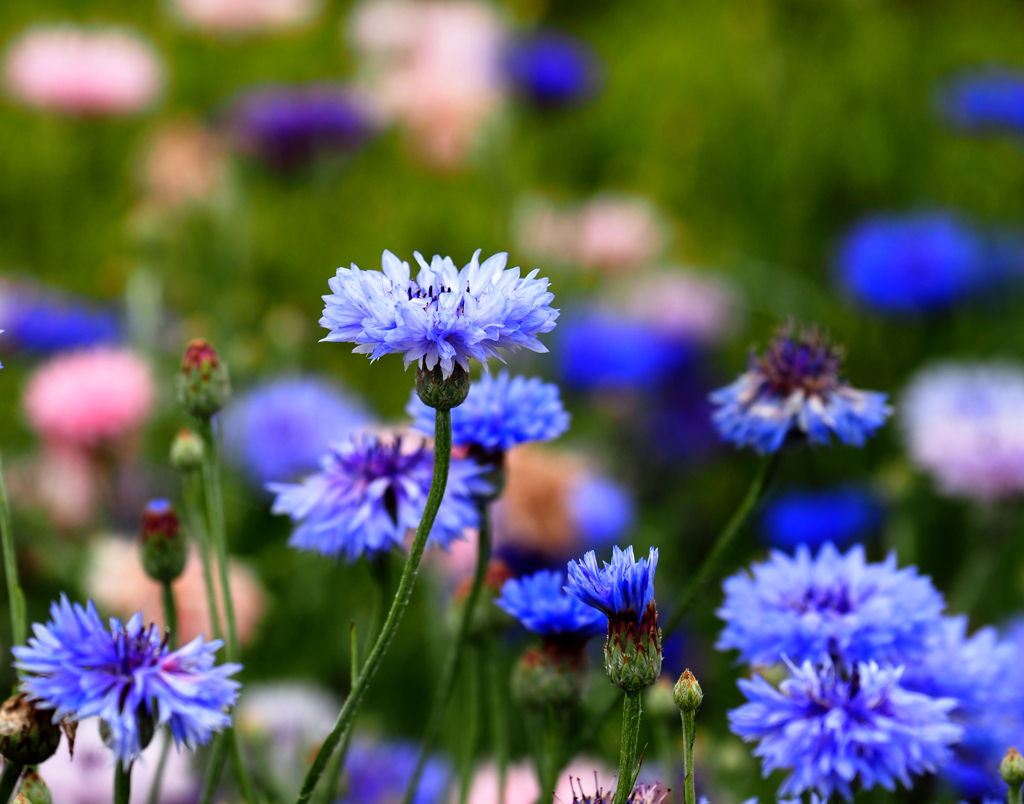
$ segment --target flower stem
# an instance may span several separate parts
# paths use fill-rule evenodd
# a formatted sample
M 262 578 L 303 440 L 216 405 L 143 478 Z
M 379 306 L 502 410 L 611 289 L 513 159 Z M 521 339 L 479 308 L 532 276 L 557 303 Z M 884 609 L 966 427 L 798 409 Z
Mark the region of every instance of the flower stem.
M 171 649 L 175 650 L 178 645 L 177 615 L 175 598 L 171 582 L 165 580 L 162 584 L 162 597 L 164 617 L 168 633 L 168 641 Z M 172 736 L 169 728 L 165 730 L 164 739 L 159 760 L 148 798 L 148 804 L 156 804 L 159 800 L 163 777 L 172 741 Z
M 131 764 L 126 770 L 120 761 L 117 761 L 115 766 L 114 787 L 114 804 L 129 804 L 130 799 L 131 781 Z
M 213 748 L 204 783 L 200 804 L 211 804 L 217 789 L 227 756 L 227 736 L 224 732 L 214 738 Z
M 625 804 L 631 792 L 633 784 L 635 763 L 642 709 L 641 692 L 626 691 L 624 697 L 619 766 L 617 783 L 613 804 Z
M 509 753 L 507 700 L 505 692 L 508 686 L 508 679 L 505 673 L 501 643 L 497 636 L 489 633 L 485 648 L 487 652 L 487 687 L 490 694 L 490 718 L 492 729 L 492 741 L 498 773 L 498 804 L 505 804 L 505 788 Z
M 223 639 L 223 632 L 220 619 L 219 607 L 213 573 L 211 557 L 209 532 L 205 525 L 202 510 L 202 493 L 201 476 L 195 472 L 187 472 L 183 478 L 185 511 L 190 525 L 190 529 L 197 542 L 202 565 L 212 633 L 215 639 Z
M 11 620 L 13 645 L 21 645 L 26 641 L 26 607 L 24 594 L 19 583 L 9 506 L 3 474 L 2 460 L 0 460 L 0 536 L 2 544 Z
M 9 761 L 4 763 L 2 775 L 0 775 L 0 804 L 7 804 L 15 790 L 23 770 L 24 770 L 24 765 Z
M 474 766 L 479 738 L 480 704 L 481 697 L 479 653 L 475 645 L 467 654 L 464 673 L 466 684 L 464 699 L 468 707 L 462 725 L 463 742 L 460 769 L 459 804 L 467 804 L 472 783 Z
M 1024 804 L 1024 788 L 1020 785 L 1009 785 L 1007 791 L 1007 804 Z
M 485 577 L 491 550 L 489 506 L 483 502 L 480 506 L 480 521 L 477 559 L 471 587 L 467 595 L 455 639 L 445 662 L 428 718 L 427 725 L 422 740 L 417 765 L 405 791 L 404 804 L 412 804 L 428 758 L 440 731 L 452 696 L 459 667 L 465 648 Z
M 699 568 L 694 579 L 670 615 L 663 624 L 663 634 L 667 636 L 676 629 L 704 586 L 718 570 L 729 549 L 748 518 L 762 497 L 777 468 L 782 453 L 776 452 L 765 457 L 744 498 L 717 538 L 711 550 Z
M 430 490 L 422 519 L 418 527 L 390 609 L 383 627 L 340 712 L 334 727 L 321 746 L 303 782 L 296 804 L 306 804 L 310 799 L 332 755 L 351 728 L 363 697 L 393 639 L 410 600 L 424 550 L 446 488 L 451 457 L 451 424 L 450 411 L 437 409 L 435 413 L 435 434 L 434 471 Z
M 564 746 L 566 708 L 547 705 L 543 713 L 544 721 L 538 769 L 538 773 L 541 791 L 537 804 L 550 804 L 553 800 L 557 779 L 565 760 Z
M 684 786 L 684 804 L 695 804 L 695 784 L 694 761 L 695 731 L 695 710 L 681 710 L 684 747 L 684 771 L 685 775 Z

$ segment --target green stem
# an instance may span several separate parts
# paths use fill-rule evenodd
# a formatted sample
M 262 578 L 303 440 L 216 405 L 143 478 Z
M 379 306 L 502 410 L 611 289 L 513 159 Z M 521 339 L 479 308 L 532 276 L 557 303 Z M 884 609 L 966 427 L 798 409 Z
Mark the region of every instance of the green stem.
M 196 472 L 187 472 L 184 477 L 184 498 L 186 515 L 190 524 L 191 531 L 197 543 L 203 569 L 204 581 L 212 633 L 215 639 L 223 639 L 223 632 L 220 620 L 219 608 L 212 567 L 209 532 L 204 523 L 202 508 L 202 476 Z
M 25 597 L 19 582 L 14 543 L 14 537 L 11 523 L 9 505 L 3 473 L 2 459 L 0 459 L 0 537 L 2 544 L 11 620 L 13 645 L 20 645 L 25 642 L 27 625 Z
M 172 736 L 170 730 L 166 729 L 165 735 L 158 764 L 148 799 L 148 804 L 158 804 L 162 787 L 162 781 L 172 742 Z
M 505 804 L 505 789 L 509 754 L 508 735 L 508 717 L 506 691 L 508 684 L 507 675 L 503 672 L 504 664 L 500 640 L 491 633 L 487 638 L 486 648 L 487 652 L 487 686 L 490 697 L 490 720 L 492 728 L 492 741 L 498 773 L 498 804 Z
M 480 524 L 478 542 L 478 552 L 474 575 L 470 589 L 467 595 L 455 639 L 445 663 L 432 704 L 422 741 L 416 768 L 406 788 L 403 804 L 412 804 L 430 753 L 433 748 L 444 722 L 448 706 L 451 700 L 459 667 L 469 636 L 474 615 L 486 575 L 491 549 L 489 507 L 485 502 L 480 504 Z
M 212 804 L 227 757 L 227 734 L 221 733 L 215 737 L 211 756 L 207 771 L 202 794 L 199 804 Z
M 353 731 L 349 729 L 345 736 L 339 749 L 331 758 L 325 773 L 326 779 L 319 798 L 320 804 L 331 804 L 336 801 L 346 757 Z M 355 685 L 360 667 L 358 653 L 358 644 L 356 623 L 352 621 L 350 631 L 350 687 Z
M 162 584 L 162 598 L 164 618 L 169 637 L 169 645 L 172 650 L 176 650 L 178 646 L 178 629 L 176 604 L 171 581 L 164 581 Z
M 1024 804 L 1024 788 L 1020 785 L 1010 785 L 1007 790 L 1007 804 Z
M 541 791 L 537 804 L 550 804 L 553 800 L 557 779 L 562 767 L 564 759 L 564 722 L 565 710 L 561 708 L 557 709 L 550 705 L 545 708 L 541 753 L 539 765 L 539 779 Z
M 651 721 L 658 750 L 660 762 L 662 766 L 661 771 L 664 779 L 674 781 L 676 777 L 675 747 L 667 718 L 659 715 Z
M 256 801 L 248 770 L 244 763 L 244 758 L 241 751 L 240 740 L 236 729 L 232 727 L 226 731 L 226 737 L 229 742 L 230 755 L 233 767 L 243 800 L 248 804 L 252 804 Z
M 7 804 L 15 790 L 23 770 L 24 770 L 24 765 L 9 761 L 4 763 L 2 775 L 0 775 L 0 804 Z
M 451 456 L 451 419 L 449 410 L 435 410 L 435 423 L 434 473 L 423 516 L 417 530 L 393 601 L 383 627 L 357 679 L 343 705 L 334 727 L 321 746 L 303 782 L 296 804 L 305 804 L 309 801 L 330 758 L 352 726 L 363 697 L 393 639 L 410 600 L 424 550 L 446 487 Z
M 480 703 L 481 694 L 480 685 L 480 672 L 478 651 L 475 647 L 467 652 L 464 674 L 466 682 L 465 698 L 467 709 L 463 723 L 463 748 L 460 766 L 459 804 L 467 804 L 472 783 L 473 773 L 479 737 Z
M 684 786 L 684 804 L 695 804 L 695 784 L 694 761 L 695 729 L 695 710 L 683 710 L 681 714 L 684 743 L 684 771 L 685 775 Z
M 115 768 L 114 787 L 114 804 L 129 804 L 130 799 L 131 781 L 131 765 L 126 769 L 123 767 L 121 762 L 117 761 Z
M 640 692 L 626 691 L 624 697 L 619 766 L 617 784 L 613 804 L 625 804 L 631 792 L 634 778 L 634 772 L 642 709 Z
M 698 570 L 695 577 L 669 617 L 663 622 L 663 633 L 666 637 L 676 629 L 704 586 L 718 570 L 721 563 L 738 534 L 761 498 L 777 468 L 782 453 L 776 452 L 765 457 L 743 500 L 717 538 L 711 550 Z

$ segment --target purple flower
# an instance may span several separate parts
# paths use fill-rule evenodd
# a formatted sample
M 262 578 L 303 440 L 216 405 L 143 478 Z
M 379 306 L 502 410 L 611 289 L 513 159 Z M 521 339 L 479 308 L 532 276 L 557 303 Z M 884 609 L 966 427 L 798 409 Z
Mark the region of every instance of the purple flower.
M 45 625 L 35 624 L 27 647 L 14 646 L 15 667 L 23 673 L 23 688 L 44 706 L 55 710 L 54 721 L 70 716 L 78 720 L 97 715 L 110 727 L 112 749 L 125 768 L 141 754 L 139 716 L 152 716 L 157 727 L 168 725 L 176 742 L 192 748 L 208 742 L 213 732 L 229 727 L 232 719 L 226 710 L 234 704 L 240 684 L 228 677 L 242 669 L 237 663 L 214 666 L 215 652 L 223 643 L 219 641 L 204 643 L 201 637 L 172 652 L 155 624 L 145 629 L 140 612 L 124 624 L 112 618 L 108 632 L 90 600 L 85 608 L 62 595 L 60 602 L 51 604 L 51 621 Z
M 600 611 L 565 593 L 564 586 L 564 574 L 555 571 L 543 570 L 530 576 L 506 581 L 500 597 L 495 600 L 496 605 L 519 621 L 529 630 L 542 635 L 586 638 L 604 632 L 607 625 L 606 616 Z

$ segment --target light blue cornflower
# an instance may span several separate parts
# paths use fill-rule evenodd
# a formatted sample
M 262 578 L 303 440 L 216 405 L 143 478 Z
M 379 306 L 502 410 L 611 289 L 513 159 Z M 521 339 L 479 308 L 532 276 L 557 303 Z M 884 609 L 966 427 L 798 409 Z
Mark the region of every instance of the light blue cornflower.
M 842 549 L 875 534 L 882 522 L 883 510 L 877 498 L 865 489 L 853 486 L 818 490 L 793 490 L 781 495 L 769 504 L 762 515 L 761 524 L 765 540 L 773 547 L 790 551 L 802 544 L 815 550 L 829 541 Z
M 235 703 L 241 685 L 228 677 L 242 669 L 238 664 L 213 664 L 222 641 L 204 642 L 200 636 L 178 650 L 170 651 L 162 632 L 154 625 L 144 628 L 141 612 L 124 624 L 111 618 L 108 632 L 90 600 L 85 608 L 62 595 L 60 602 L 51 604 L 50 621 L 45 625 L 35 624 L 28 645 L 12 647 L 26 692 L 45 707 L 54 710 L 55 723 L 67 716 L 78 720 L 97 715 L 110 727 L 110 745 L 124 768 L 142 753 L 138 719 L 144 713 L 152 717 L 157 728 L 168 725 L 176 742 L 192 749 L 209 741 L 213 732 L 230 727 L 232 719 L 226 710 Z
M 497 606 L 518 620 L 529 630 L 542 635 L 586 638 L 605 632 L 607 625 L 607 619 L 604 613 L 566 593 L 564 587 L 565 577 L 560 571 L 542 570 L 532 575 L 506 581 L 502 589 L 501 596 L 494 601 Z
M 658 548 L 650 548 L 648 559 L 636 560 L 632 545 L 623 551 L 615 545 L 611 563 L 605 562 L 603 567 L 599 569 L 594 551 L 588 551 L 581 560 L 568 562 L 568 583 L 565 587 L 566 591 L 583 602 L 603 612 L 610 620 L 619 621 L 632 617 L 639 623 L 655 601 L 654 579 L 658 558 Z
M 927 653 L 937 632 L 941 631 L 944 600 L 927 577 L 919 575 L 915 567 L 897 568 L 895 553 L 880 563 L 868 563 L 862 545 L 853 546 L 845 555 L 827 543 L 814 558 L 806 546 L 798 547 L 794 556 L 774 551 L 767 561 L 753 565 L 751 572 L 742 571 L 724 581 L 725 599 L 717 614 L 726 624 L 717 644 L 718 650 L 738 649 L 742 661 L 752 664 L 773 664 L 788 658 L 794 662 L 831 660 L 846 669 L 864 660 L 909 665 Z
M 331 446 L 321 462 L 321 471 L 296 484 L 269 483 L 266 488 L 277 496 L 272 508 L 274 514 L 288 514 L 297 525 L 289 541 L 291 546 L 353 561 L 366 554 L 370 557 L 403 546 L 407 532 L 417 527 L 424 512 L 433 474 L 433 452 L 420 438 L 397 435 L 386 439 L 372 434 L 360 433 Z M 489 494 L 492 488 L 481 477 L 484 471 L 474 460 L 452 460 L 444 497 L 430 535 L 430 542 L 445 548 L 467 528 L 477 526 L 479 513 L 473 496 Z
M 761 453 L 777 452 L 788 440 L 806 440 L 813 444 L 829 444 L 833 435 L 845 444 L 859 447 L 884 424 L 891 413 L 885 394 L 854 389 L 840 377 L 842 354 L 816 329 L 804 329 L 798 333 L 792 324 L 782 327 L 762 358 L 751 353 L 748 370 L 732 384 L 711 394 L 710 398 L 715 407 L 712 418 L 721 438 L 740 447 L 749 446 Z
M 471 384 L 466 401 L 451 410 L 452 442 L 454 446 L 477 447 L 488 453 L 504 452 L 519 444 L 531 441 L 552 440 L 563 434 L 569 427 L 570 417 L 563 407 L 557 386 L 543 383 L 540 378 L 510 377 L 506 371 L 495 377 L 488 375 Z M 434 434 L 435 410 L 422 402 L 414 391 L 405 411 L 413 418 L 415 427 L 429 436 Z
M 764 776 L 780 768 L 791 771 L 779 788 L 779 796 L 797 795 L 814 790 L 827 800 L 836 793 L 851 801 L 854 784 L 866 791 L 879 785 L 892 792 L 898 782 L 911 788 L 912 776 L 936 771 L 951 758 L 951 746 L 961 739 L 962 729 L 950 721 L 949 713 L 957 704 L 953 698 L 936 698 L 909 690 L 900 684 L 903 669 L 867 661 L 857 664 L 848 680 L 829 664 L 816 666 L 807 661 L 800 666 L 790 665 L 791 675 L 776 689 L 762 677 L 737 682 L 749 702 L 728 713 L 732 731 L 746 741 L 759 743 L 752 753 L 761 758 Z
M 495 254 L 480 264 L 478 251 L 460 272 L 449 257 L 435 256 L 429 265 L 418 252 L 414 253 L 421 269 L 413 280 L 409 266 L 389 251 L 383 252 L 382 272 L 340 268 L 329 282 L 332 294 L 323 297 L 326 303 L 320 325 L 332 331 L 323 341 L 356 343 L 355 352 L 369 355 L 372 361 L 392 352 L 402 354 L 406 367 L 415 364 L 431 371 L 439 364 L 445 378 L 449 377 L 457 365 L 467 372 L 471 358 L 486 363 L 489 357 L 499 357 L 498 348 L 513 351 L 523 347 L 539 353 L 548 351 L 536 336 L 553 330 L 559 312 L 549 306 L 554 297 L 548 290 L 548 279 L 537 278 L 537 269 L 522 277 L 519 268 L 506 269 L 507 253 Z
M 400 741 L 374 742 L 356 739 L 350 747 L 345 760 L 345 792 L 337 804 L 389 804 L 401 798 L 413 774 L 419 755 L 419 748 L 415 743 Z M 412 804 L 444 804 L 451 774 L 448 765 L 441 757 L 434 756 L 428 759 L 423 771 Z

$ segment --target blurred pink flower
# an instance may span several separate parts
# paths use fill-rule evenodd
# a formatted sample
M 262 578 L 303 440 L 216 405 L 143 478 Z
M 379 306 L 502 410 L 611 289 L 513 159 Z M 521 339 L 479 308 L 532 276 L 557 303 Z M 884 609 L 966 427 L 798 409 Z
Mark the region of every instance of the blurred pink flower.
M 363 58 L 365 78 L 385 117 L 403 123 L 420 153 L 437 166 L 456 167 L 477 143 L 484 123 L 502 106 L 504 93 L 498 64 L 506 30 L 493 6 L 473 0 L 370 0 L 355 9 L 349 23 L 353 45 Z
M 505 804 L 535 804 L 541 792 L 536 772 L 530 763 L 511 764 L 507 769 L 505 789 Z M 492 762 L 481 766 L 475 774 L 469 791 L 468 804 L 499 804 L 499 778 L 496 765 Z M 458 790 L 453 793 L 452 803 L 458 802 Z M 565 801 L 572 801 L 571 797 Z
M 38 767 L 38 772 L 49 788 L 54 802 L 61 804 L 108 804 L 113 798 L 114 757 L 100 737 L 98 718 L 87 718 L 79 724 L 75 744 L 74 759 L 69 755 L 67 740 L 62 740 L 57 753 Z M 192 752 L 172 749 L 169 753 L 158 804 L 189 804 L 197 799 L 199 791 L 199 780 L 191 770 Z M 167 737 L 166 730 L 161 730 L 133 766 L 130 804 L 144 804 L 148 799 L 164 741 Z
M 71 114 L 88 115 L 119 115 L 140 112 L 151 106 L 162 92 L 164 73 L 159 57 L 149 43 L 133 32 L 114 28 L 83 28 L 68 23 L 59 26 L 30 28 L 8 48 L 5 60 L 4 72 L 6 87 L 13 96 L 30 106 Z
M 225 153 L 217 140 L 203 125 L 189 121 L 180 121 L 159 128 L 148 145 L 143 164 L 143 182 L 149 198 L 161 208 L 172 209 L 207 202 L 226 181 Z
M 624 298 L 626 311 L 637 319 L 651 324 L 672 337 L 700 343 L 715 342 L 738 327 L 741 313 L 738 292 L 732 284 L 717 276 L 676 269 L 632 275 L 626 288 L 616 288 L 616 298 Z
M 241 33 L 294 26 L 311 20 L 320 8 L 320 0 L 170 0 L 174 11 L 181 21 L 187 25 L 223 33 Z
M 163 626 L 162 595 L 160 585 L 146 575 L 141 565 L 136 541 L 119 537 L 104 537 L 92 543 L 90 564 L 85 581 L 85 590 L 98 605 L 126 618 L 141 610 L 145 622 L 155 622 Z M 209 616 L 201 561 L 197 549 L 193 544 L 183 575 L 173 583 L 178 615 L 179 641 L 182 645 L 200 634 L 209 640 L 213 638 Z M 229 574 L 240 642 L 244 644 L 253 637 L 263 611 L 263 592 L 254 574 L 244 566 L 231 562 Z M 219 584 L 215 571 L 214 582 L 219 597 Z M 223 611 L 221 607 L 221 620 L 223 624 Z
M 128 350 L 103 347 L 87 351 L 65 354 L 54 358 L 38 369 L 29 380 L 25 393 L 24 406 L 29 423 L 39 436 L 49 442 L 84 448 L 89 448 L 137 434 L 149 415 L 154 405 L 154 391 L 152 375 L 146 363 Z
M 34 470 L 34 484 L 32 490 L 37 501 L 47 513 L 56 527 L 76 529 L 85 527 L 92 522 L 100 501 L 102 477 L 87 453 L 78 449 L 54 445 L 43 447 Z
M 577 791 L 585 790 L 589 794 L 593 794 L 598 788 L 607 791 L 614 790 L 618 775 L 601 762 L 584 757 L 576 757 L 559 776 L 553 800 L 567 804 L 575 799 L 573 788 Z

